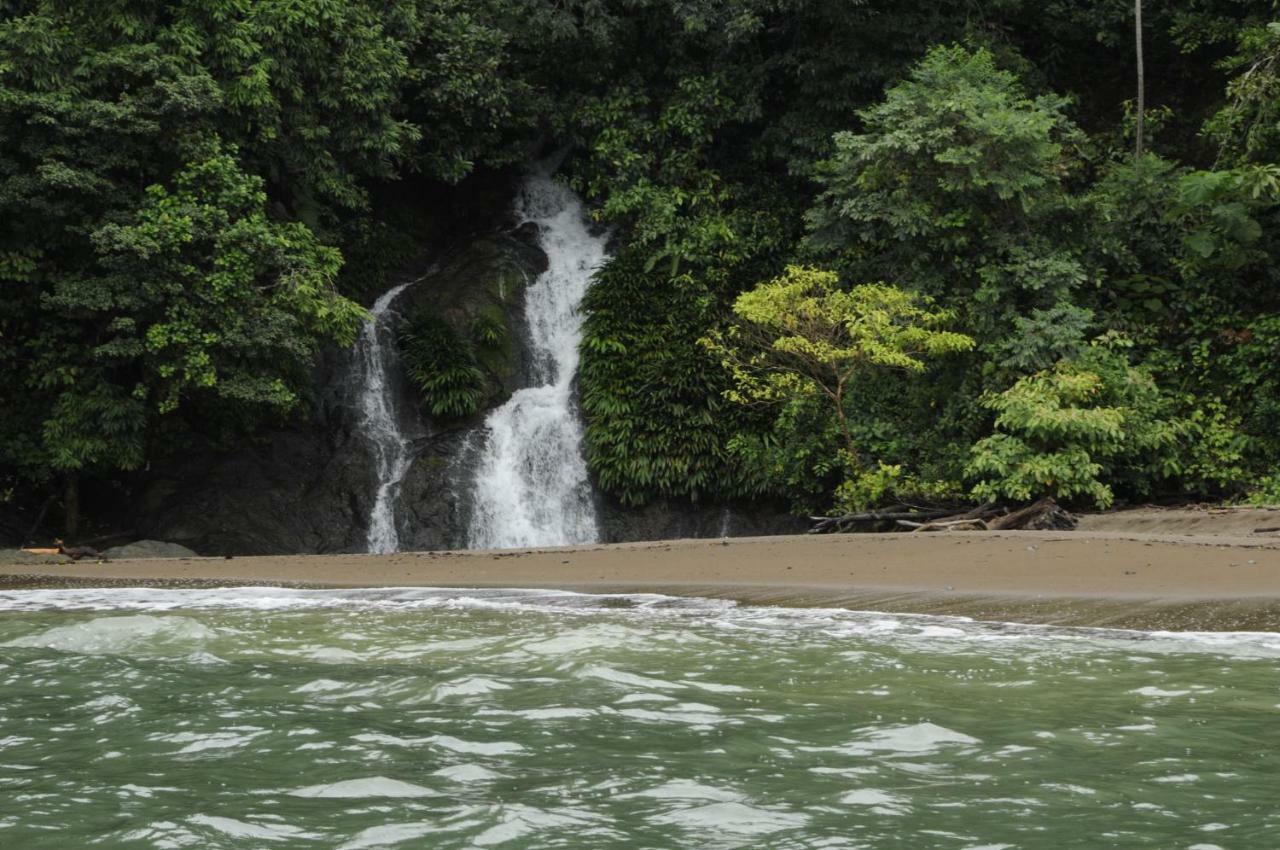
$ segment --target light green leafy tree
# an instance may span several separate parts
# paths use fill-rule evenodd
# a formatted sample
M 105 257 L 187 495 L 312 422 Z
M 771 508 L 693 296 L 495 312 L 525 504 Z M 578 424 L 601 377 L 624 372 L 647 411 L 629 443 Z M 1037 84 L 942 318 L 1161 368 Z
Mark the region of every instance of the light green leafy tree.
M 1166 405 L 1149 374 L 1130 366 L 1118 355 L 1096 345 L 1074 361 L 1063 360 L 1049 369 L 1025 377 L 1004 392 L 988 396 L 984 404 L 996 413 L 996 432 L 973 445 L 966 474 L 977 481 L 972 494 L 982 500 L 1026 501 L 1043 496 L 1091 502 L 1098 508 L 1110 507 L 1116 496 L 1111 482 L 1146 484 L 1178 473 L 1180 460 L 1176 449 L 1186 425 L 1168 417 Z
M 869 372 L 887 369 L 921 374 L 930 358 L 971 349 L 974 341 L 966 335 L 942 329 L 952 317 L 945 311 L 932 310 L 916 295 L 885 284 L 865 284 L 842 289 L 835 273 L 810 267 L 790 266 L 781 276 L 739 296 L 732 307 L 739 321 L 701 341 L 732 375 L 734 387 L 726 392 L 727 399 L 742 405 L 784 406 L 796 401 L 818 397 L 837 424 L 841 442 L 840 458 L 852 473 L 864 470 L 847 408 L 848 391 L 855 380 Z

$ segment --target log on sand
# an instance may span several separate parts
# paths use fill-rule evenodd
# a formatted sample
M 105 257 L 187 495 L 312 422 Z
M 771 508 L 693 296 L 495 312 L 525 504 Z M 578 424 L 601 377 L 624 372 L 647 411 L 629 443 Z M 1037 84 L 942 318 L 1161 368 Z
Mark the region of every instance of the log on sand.
M 909 529 L 914 532 L 988 530 L 1068 530 L 1076 527 L 1077 519 L 1050 498 L 1044 498 L 1030 505 L 1011 511 L 1005 507 L 992 504 L 986 504 L 964 511 L 952 509 L 918 510 L 889 510 L 847 514 L 835 517 L 811 517 L 815 524 L 808 533 L 815 534 L 851 531 L 857 527 L 887 523 L 902 529 Z

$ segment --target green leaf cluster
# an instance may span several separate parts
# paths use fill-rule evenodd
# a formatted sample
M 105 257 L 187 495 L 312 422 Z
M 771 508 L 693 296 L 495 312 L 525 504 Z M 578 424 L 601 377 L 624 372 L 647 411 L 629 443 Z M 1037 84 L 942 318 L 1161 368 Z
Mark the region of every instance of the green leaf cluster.
M 419 313 L 412 317 L 399 334 L 399 348 L 408 376 L 422 397 L 424 409 L 432 416 L 448 419 L 469 417 L 477 413 L 484 396 L 485 378 L 479 365 L 473 341 L 457 331 L 448 320 L 428 313 Z
M 689 276 L 666 278 L 646 272 L 643 251 L 628 247 L 601 270 L 583 305 L 586 312 L 581 373 L 581 403 L 589 424 L 586 434 L 586 458 L 602 486 L 626 504 L 639 505 L 658 498 L 740 494 L 743 486 L 727 447 L 737 416 L 722 395 L 730 383 L 698 341 L 714 312 L 716 301 Z
M 1175 473 L 1174 467 L 1160 468 L 1159 463 L 1171 462 L 1179 435 L 1179 425 L 1163 417 L 1166 408 L 1152 378 L 1102 347 L 1093 347 L 1076 361 L 1061 361 L 1052 368 L 1024 377 L 1004 392 L 988 397 L 984 404 L 996 413 L 996 432 L 975 444 L 966 474 L 977 481 L 972 494 L 983 501 L 1002 499 L 1025 501 L 1047 495 L 1063 500 L 1086 499 L 1102 509 L 1114 502 L 1113 483 L 1133 483 L 1125 473 L 1136 467 L 1156 466 L 1156 475 Z

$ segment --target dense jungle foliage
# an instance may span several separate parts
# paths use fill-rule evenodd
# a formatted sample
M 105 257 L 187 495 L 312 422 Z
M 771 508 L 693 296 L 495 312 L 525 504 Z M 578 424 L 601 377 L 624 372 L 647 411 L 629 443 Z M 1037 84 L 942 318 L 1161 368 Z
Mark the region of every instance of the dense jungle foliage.
M 306 414 L 316 352 L 352 341 L 371 293 L 386 287 L 420 188 L 460 183 L 566 148 L 563 173 L 618 236 L 613 257 L 589 294 L 580 384 L 591 469 L 602 488 L 630 505 L 667 497 L 713 500 L 770 497 L 809 512 L 903 500 L 1028 499 L 1048 493 L 1085 505 L 1165 497 L 1280 498 L 1280 56 L 1280 12 L 1262 0 L 1173 0 L 1145 8 L 1145 113 L 1140 117 L 1132 0 L 134 0 L 0 0 L 0 501 L 74 490 L 77 480 L 120 477 L 182 447 L 192 433 L 231 439 Z M 474 339 L 455 339 L 427 317 L 405 333 L 405 350 L 437 416 L 475 412 Z

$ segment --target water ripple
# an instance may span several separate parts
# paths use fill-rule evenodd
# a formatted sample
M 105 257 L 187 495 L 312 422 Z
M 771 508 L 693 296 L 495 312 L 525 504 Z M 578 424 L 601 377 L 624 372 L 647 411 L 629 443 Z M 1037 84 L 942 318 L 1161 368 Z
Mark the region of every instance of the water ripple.
M 511 590 L 306 591 L 242 589 L 10 591 L 0 594 L 0 848 L 61 850 L 71 846 L 253 850 L 264 847 L 411 848 L 767 848 L 771 850 L 968 848 L 1229 847 L 1233 850 L 1273 850 L 1280 814 L 1274 805 L 1274 731 L 1280 719 L 1280 649 L 1276 635 L 1209 636 L 1014 627 L 952 619 L 748 608 L 717 602 Z

